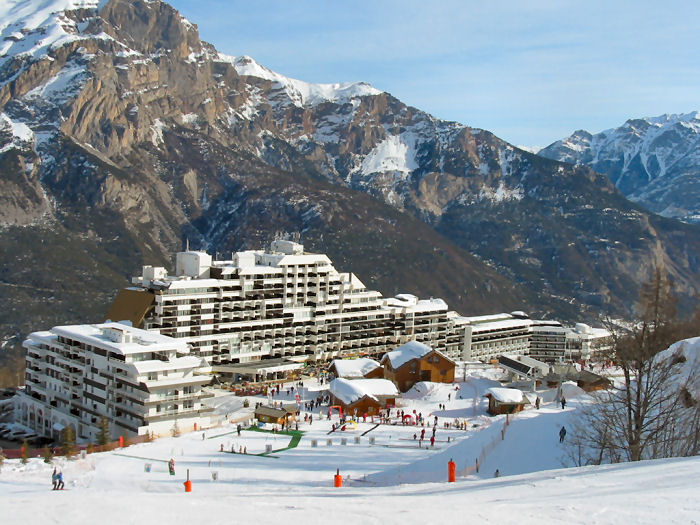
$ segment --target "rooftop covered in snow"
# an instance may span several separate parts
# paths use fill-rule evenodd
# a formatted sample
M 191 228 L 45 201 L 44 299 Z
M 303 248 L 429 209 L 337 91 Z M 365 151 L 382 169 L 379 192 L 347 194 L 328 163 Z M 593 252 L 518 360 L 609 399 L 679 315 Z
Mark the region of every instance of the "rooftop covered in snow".
M 414 359 L 420 358 L 432 351 L 432 348 L 424 344 L 417 341 L 410 341 L 393 351 L 386 353 L 382 359 L 381 364 L 388 362 L 394 370 L 399 368 L 410 361 Z
M 358 359 L 338 360 L 332 361 L 329 367 L 334 367 L 338 377 L 347 378 L 362 378 L 372 371 L 380 367 L 380 364 L 374 360 L 369 358 L 356 358 Z
M 367 396 L 379 402 L 379 398 L 396 397 L 400 395 L 395 385 L 391 381 L 384 379 L 362 379 L 350 380 L 342 378 L 338 378 L 330 382 L 329 388 L 332 395 L 345 404 L 351 404 Z

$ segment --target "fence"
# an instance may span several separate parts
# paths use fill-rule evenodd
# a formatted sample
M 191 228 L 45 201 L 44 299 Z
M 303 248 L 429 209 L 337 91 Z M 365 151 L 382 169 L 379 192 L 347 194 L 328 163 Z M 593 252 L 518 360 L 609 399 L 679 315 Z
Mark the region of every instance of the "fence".
M 78 455 L 82 451 L 86 451 L 86 453 L 110 451 L 120 447 L 120 441 L 116 440 L 104 445 L 74 445 Z M 2 455 L 8 459 L 16 459 L 21 458 L 24 451 L 23 447 L 16 449 L 2 449 Z M 146 435 L 142 435 L 131 438 L 124 439 L 123 446 L 125 447 L 130 445 L 149 441 L 150 437 Z M 27 457 L 43 457 L 47 447 L 42 448 L 29 448 Z M 53 455 L 63 455 L 62 447 L 48 447 Z
M 458 477 L 465 477 L 479 472 L 481 466 L 484 460 L 491 451 L 495 449 L 498 444 L 505 439 L 507 429 L 511 422 L 514 415 L 512 414 L 507 414 L 503 427 L 500 432 L 500 436 L 496 435 L 485 445 L 482 448 L 481 452 L 472 465 L 465 465 L 462 469 L 458 469 L 456 473 Z
M 399 484 L 415 484 L 424 483 L 427 481 L 438 481 L 441 479 L 447 481 L 447 466 L 445 463 L 445 470 L 427 472 L 415 471 L 398 467 L 395 473 L 388 473 L 384 474 L 365 476 L 353 479 L 347 479 L 346 482 L 360 486 L 381 486 Z M 489 442 L 482 446 L 480 453 L 473 463 L 466 461 L 464 466 L 460 469 L 456 469 L 456 476 L 463 478 L 478 473 L 481 466 L 486 457 L 497 447 L 500 442 L 504 440 L 508 427 L 512 421 L 514 416 L 513 414 L 507 415 L 502 427 L 499 431 Z

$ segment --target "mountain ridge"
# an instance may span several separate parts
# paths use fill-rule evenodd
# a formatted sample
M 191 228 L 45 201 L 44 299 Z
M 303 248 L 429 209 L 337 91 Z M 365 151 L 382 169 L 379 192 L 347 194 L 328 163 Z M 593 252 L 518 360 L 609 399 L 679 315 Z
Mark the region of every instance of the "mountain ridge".
M 664 265 L 678 285 L 685 307 L 691 306 L 700 285 L 698 274 L 699 229 L 658 218 L 627 202 L 606 178 L 583 166 L 574 167 L 524 152 L 487 131 L 437 119 L 363 83 L 320 85 L 288 83 L 282 75 L 265 78 L 242 74 L 211 45 L 199 39 L 197 28 L 164 2 L 139 0 L 83 1 L 53 0 L 45 6 L 80 5 L 78 10 L 42 15 L 49 25 L 61 22 L 61 30 L 43 29 L 58 42 L 37 47 L 43 53 L 4 53 L 0 65 L 0 177 L 13 189 L 0 195 L 0 241 L 7 253 L 27 252 L 21 263 L 6 255 L 0 279 L 12 284 L 28 278 L 39 289 L 52 289 L 50 278 L 60 276 L 68 301 L 84 300 L 91 286 L 102 302 L 142 264 L 164 264 L 189 238 L 193 246 L 220 252 L 260 247 L 279 231 L 300 231 L 309 249 L 328 252 L 341 270 L 356 271 L 367 284 L 387 294 L 403 291 L 444 297 L 451 307 L 465 314 L 521 309 L 571 320 L 596 317 L 597 312 L 629 316 L 639 288 L 656 265 Z M 22 332 L 29 324 L 100 320 L 99 301 L 90 299 L 82 310 L 76 303 L 64 320 L 59 312 L 35 314 L 19 323 L 8 314 L 0 320 L 6 331 Z M 57 250 L 59 240 L 86 254 L 85 267 L 45 260 L 52 254 L 35 245 L 43 239 Z M 17 311 L 46 312 L 41 303 L 52 295 L 17 296 Z M 39 23 L 20 28 L 15 19 L 0 29 L 2 35 L 18 32 L 31 40 L 42 36 Z M 34 39 L 21 49 L 36 49 Z M 240 68 L 253 64 L 240 58 Z
M 661 215 L 689 222 L 700 222 L 700 119 L 698 111 L 681 114 L 665 114 L 660 116 L 628 119 L 623 125 L 594 134 L 584 130 L 578 130 L 571 135 L 540 150 L 538 154 L 548 158 L 575 164 L 584 164 L 608 176 L 620 191 L 630 199 Z

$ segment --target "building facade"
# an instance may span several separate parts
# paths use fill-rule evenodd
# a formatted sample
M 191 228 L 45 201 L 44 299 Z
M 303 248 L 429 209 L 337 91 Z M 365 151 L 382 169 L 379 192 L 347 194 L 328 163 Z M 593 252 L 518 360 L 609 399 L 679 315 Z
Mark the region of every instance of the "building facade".
M 525 355 L 533 350 L 542 358 L 553 361 L 565 357 L 566 346 L 560 322 L 534 321 L 520 312 L 466 318 L 453 311 L 439 298 L 422 300 L 408 293 L 385 299 L 380 292 L 367 289 L 356 275 L 337 271 L 326 255 L 305 252 L 302 244 L 277 239 L 268 250 L 234 252 L 230 260 L 216 261 L 206 252 L 190 251 L 177 253 L 175 275 L 170 276 L 164 268 L 145 266 L 141 276 L 133 278 L 133 287 L 121 291 L 109 311 L 108 318 L 114 321 L 128 320 L 135 326 L 155 331 L 188 343 L 194 355 L 202 357 L 218 372 L 228 365 L 238 365 L 263 360 L 327 361 L 336 358 L 359 356 L 378 357 L 410 341 L 422 342 L 453 360 L 492 360 L 502 354 Z
M 166 336 L 117 323 L 59 326 L 48 331 L 31 333 L 22 345 L 27 349 L 26 388 L 16 398 L 16 420 L 40 434 L 57 439 L 64 428 L 70 426 L 78 440 L 96 442 L 102 417 L 108 420 L 111 437 L 140 435 L 152 432 L 157 435 L 166 435 L 177 424 L 181 430 L 209 425 L 209 409 L 201 404 L 206 395 L 201 388 L 212 378 L 198 373 L 207 367 L 201 358 L 191 355 L 187 343 Z

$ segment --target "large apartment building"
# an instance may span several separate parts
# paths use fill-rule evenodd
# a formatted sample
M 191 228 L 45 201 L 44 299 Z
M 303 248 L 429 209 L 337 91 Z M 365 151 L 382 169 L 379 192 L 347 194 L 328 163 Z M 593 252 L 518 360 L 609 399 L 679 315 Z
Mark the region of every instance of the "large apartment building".
M 144 266 L 142 275 L 133 279 L 135 286 L 121 291 L 107 315 L 113 321 L 130 320 L 133 324 L 190 343 L 193 351 L 213 366 L 251 362 L 263 359 L 293 357 L 322 361 L 349 355 L 380 355 L 411 339 L 443 348 L 448 344 L 448 307 L 442 299 L 421 300 L 407 293 L 388 300 L 376 291 L 368 290 L 355 274 L 337 272 L 326 255 L 303 252 L 303 246 L 294 241 L 273 241 L 270 251 L 246 251 L 234 253 L 231 260 L 215 261 L 205 252 L 188 251 L 177 254 L 175 275 L 171 276 L 161 267 Z
M 206 370 L 206 361 L 189 353 L 189 347 L 184 341 L 117 323 L 59 326 L 47 331 L 31 333 L 23 344 L 27 351 L 25 390 L 18 395 L 15 401 L 17 420 L 40 434 L 58 439 L 60 432 L 69 425 L 79 440 L 96 442 L 102 417 L 107 419 L 112 437 L 138 435 L 152 432 L 158 435 L 168 434 L 176 423 L 181 430 L 209 424 L 210 409 L 201 404 L 206 395 L 200 390 L 212 377 L 199 373 Z
M 561 323 L 531 320 L 522 312 L 474 317 L 464 317 L 449 309 L 446 303 L 438 298 L 422 300 L 408 293 L 385 299 L 378 291 L 368 290 L 355 274 L 338 272 L 326 255 L 305 252 L 302 244 L 276 239 L 269 250 L 235 252 L 230 260 L 216 261 L 206 252 L 190 251 L 177 253 L 175 275 L 169 275 L 163 267 L 144 266 L 142 275 L 132 279 L 134 287 L 122 290 L 109 311 L 108 318 L 114 321 L 128 320 L 135 325 L 190 343 L 194 355 L 202 356 L 217 372 L 236 365 L 277 358 L 322 361 L 354 355 L 381 355 L 411 340 L 422 342 L 457 360 L 490 360 L 501 354 L 527 354 L 533 346 L 541 357 L 555 360 L 564 356 L 566 347 Z

